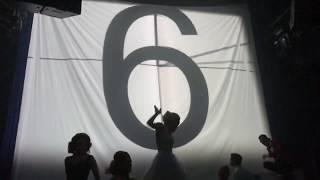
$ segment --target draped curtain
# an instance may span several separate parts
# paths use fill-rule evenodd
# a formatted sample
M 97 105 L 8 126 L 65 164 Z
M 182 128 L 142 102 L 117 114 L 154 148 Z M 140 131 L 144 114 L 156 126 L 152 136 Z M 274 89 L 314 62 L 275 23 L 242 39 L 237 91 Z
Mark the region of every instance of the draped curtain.
M 157 151 L 140 145 L 134 142 L 123 133 L 115 123 L 105 99 L 105 90 L 103 84 L 103 53 L 106 33 L 114 17 L 119 13 L 136 4 L 84 1 L 81 16 L 64 19 L 58 19 L 36 14 L 34 19 L 25 80 L 14 160 L 13 176 L 15 180 L 44 179 L 64 179 L 64 157 L 68 156 L 67 145 L 75 133 L 84 132 L 90 136 L 93 145 L 90 151 L 96 158 L 102 175 L 117 150 L 127 151 L 132 156 L 133 164 L 132 175 L 140 179 L 148 169 Z M 197 31 L 197 35 L 182 35 L 174 21 L 163 15 L 152 15 L 144 16 L 134 21 L 126 33 L 123 53 L 123 60 L 132 52 L 140 48 L 148 46 L 170 47 L 181 52 L 190 57 L 200 70 L 204 78 L 208 93 L 208 112 L 202 129 L 198 135 L 189 142 L 174 149 L 174 153 L 190 179 L 217 179 L 217 169 L 227 163 L 231 152 L 241 153 L 246 167 L 255 172 L 262 170 L 261 157 L 265 150 L 256 137 L 261 133 L 269 133 L 256 63 L 253 41 L 250 30 L 250 20 L 245 6 L 227 6 L 225 7 L 175 7 L 189 18 Z M 128 79 L 127 92 L 132 111 L 143 126 L 153 113 L 153 105 L 159 105 L 164 111 L 168 110 L 179 113 L 183 122 L 190 110 L 190 84 L 179 67 L 162 59 L 150 59 L 135 66 Z M 193 119 L 195 124 L 198 119 Z

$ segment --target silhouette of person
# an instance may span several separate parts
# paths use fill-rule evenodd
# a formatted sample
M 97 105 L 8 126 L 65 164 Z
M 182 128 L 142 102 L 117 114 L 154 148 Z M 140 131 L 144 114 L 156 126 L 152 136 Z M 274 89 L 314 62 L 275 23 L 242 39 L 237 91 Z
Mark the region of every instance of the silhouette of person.
M 87 180 L 90 171 L 91 169 L 96 180 L 100 180 L 99 170 L 98 169 L 96 161 L 94 157 L 88 153 L 90 148 L 92 144 L 91 143 L 90 138 L 87 134 L 83 133 L 77 133 L 77 134 L 73 136 L 71 142 L 69 142 L 68 147 L 68 153 L 72 153 L 72 156 L 69 156 L 65 158 L 65 168 L 67 180 Z
M 228 179 L 230 175 L 230 170 L 228 166 L 226 165 L 224 166 L 223 166 L 219 169 L 218 174 L 219 180 L 228 180 Z
M 236 153 L 232 153 L 230 156 L 230 173 L 229 180 L 251 180 L 255 179 L 255 176 L 250 172 L 246 169 L 242 167 L 242 156 L 240 154 Z
M 279 158 L 280 158 L 280 156 L 282 149 L 280 145 L 280 144 L 275 141 L 270 139 L 267 135 L 263 134 L 259 136 L 259 141 L 267 148 L 268 154 L 264 154 L 263 157 L 263 159 L 272 158 L 275 160 Z
M 132 167 L 132 161 L 130 156 L 127 152 L 123 151 L 117 151 L 114 155 L 113 159 L 109 166 L 109 167 L 106 171 L 107 174 L 112 174 L 112 176 L 111 180 L 135 180 L 132 178 L 130 178 L 130 174 Z
M 164 114 L 163 119 L 163 123 L 154 123 L 155 118 L 160 114 L 161 114 L 161 110 L 154 106 L 154 115 L 149 119 L 147 123 L 151 128 L 155 129 L 156 141 L 158 152 L 150 168 L 146 174 L 143 180 L 185 180 L 186 178 L 185 172 L 172 152 L 174 141 L 172 134 L 177 128 L 180 122 L 180 118 L 178 114 L 168 111 Z
M 262 144 L 267 148 L 268 154 L 264 154 L 263 157 L 264 161 L 263 164 L 264 168 L 277 173 L 280 174 L 284 175 L 284 178 L 290 179 L 291 178 L 286 176 L 289 176 L 291 169 L 292 171 L 292 166 L 291 161 L 288 155 L 286 155 L 281 146 L 277 141 L 273 140 L 266 135 L 265 134 L 261 134 L 258 138 L 261 143 Z M 270 159 L 272 160 L 268 160 L 268 158 Z

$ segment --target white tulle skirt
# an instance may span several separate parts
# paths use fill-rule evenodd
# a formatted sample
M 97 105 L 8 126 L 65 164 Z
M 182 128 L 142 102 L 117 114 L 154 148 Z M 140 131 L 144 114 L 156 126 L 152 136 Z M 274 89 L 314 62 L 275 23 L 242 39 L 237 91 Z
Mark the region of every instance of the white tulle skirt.
M 173 153 L 169 152 L 161 152 L 160 150 L 156 156 L 150 168 L 143 178 L 143 180 L 186 180 L 186 175 L 184 170 L 181 166 Z

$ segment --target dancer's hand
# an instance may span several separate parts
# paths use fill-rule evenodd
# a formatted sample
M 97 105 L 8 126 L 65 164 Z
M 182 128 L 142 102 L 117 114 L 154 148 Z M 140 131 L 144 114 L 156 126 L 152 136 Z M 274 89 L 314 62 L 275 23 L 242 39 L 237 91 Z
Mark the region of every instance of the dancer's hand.
M 155 123 L 154 122 L 155 118 L 160 114 L 161 114 L 161 108 L 158 108 L 158 107 L 154 105 L 154 115 L 148 119 L 150 120 L 147 121 L 147 123 L 151 128 L 155 129 L 156 127 Z
M 155 104 L 154 107 L 154 114 L 157 115 L 161 114 L 161 108 L 158 108 Z

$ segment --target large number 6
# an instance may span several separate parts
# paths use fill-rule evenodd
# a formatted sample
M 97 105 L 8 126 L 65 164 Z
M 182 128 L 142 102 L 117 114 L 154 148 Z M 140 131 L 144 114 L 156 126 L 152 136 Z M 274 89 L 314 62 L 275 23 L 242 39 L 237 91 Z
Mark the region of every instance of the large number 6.
M 174 134 L 175 142 L 175 148 L 184 145 L 196 137 L 200 132 L 205 122 L 208 109 L 208 91 L 205 80 L 200 70 L 194 62 L 185 54 L 175 49 L 167 47 L 157 47 L 153 46 L 145 47 L 136 50 L 130 54 L 123 60 L 123 49 L 125 37 L 128 29 L 133 22 L 139 18 L 147 15 L 160 14 L 167 16 L 177 24 L 182 34 L 196 34 L 196 31 L 191 21 L 179 9 L 171 8 L 148 6 L 135 6 L 126 9 L 115 16 L 110 25 L 106 34 L 103 55 L 103 77 L 105 97 L 109 112 L 115 124 L 126 137 L 135 143 L 146 148 L 156 149 L 154 136 L 154 132 L 142 125 L 133 112 L 129 102 L 127 86 L 130 74 L 136 65 L 144 61 L 154 59 L 166 60 L 176 65 L 184 74 L 189 83 L 191 98 L 190 110 L 186 118 Z

